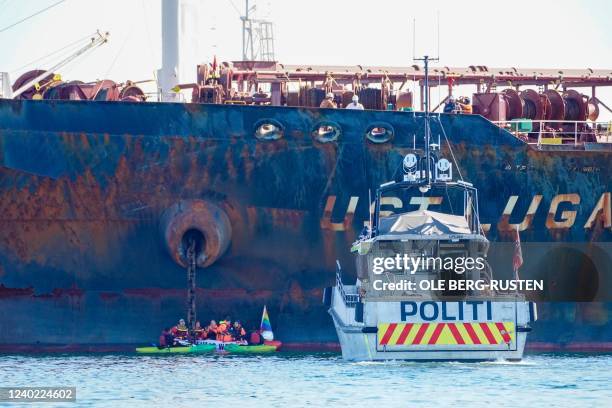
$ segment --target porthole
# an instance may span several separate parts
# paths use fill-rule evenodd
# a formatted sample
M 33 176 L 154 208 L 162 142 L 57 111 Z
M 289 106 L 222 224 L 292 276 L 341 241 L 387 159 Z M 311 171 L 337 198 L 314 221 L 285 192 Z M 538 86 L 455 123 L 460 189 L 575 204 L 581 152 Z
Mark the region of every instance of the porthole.
M 312 132 L 312 136 L 313 136 L 315 140 L 321 143 L 326 143 L 333 142 L 339 139 L 341 135 L 341 130 L 340 126 L 336 123 L 332 122 L 323 122 L 316 125 Z
M 282 138 L 284 134 L 284 129 L 282 125 L 277 121 L 272 119 L 265 119 L 257 122 L 255 126 L 255 131 L 254 136 L 259 140 L 277 140 Z
M 393 127 L 389 124 L 385 123 L 378 123 L 370 126 L 366 132 L 366 137 L 369 141 L 373 143 L 380 144 L 385 143 L 391 140 L 394 136 L 394 131 Z

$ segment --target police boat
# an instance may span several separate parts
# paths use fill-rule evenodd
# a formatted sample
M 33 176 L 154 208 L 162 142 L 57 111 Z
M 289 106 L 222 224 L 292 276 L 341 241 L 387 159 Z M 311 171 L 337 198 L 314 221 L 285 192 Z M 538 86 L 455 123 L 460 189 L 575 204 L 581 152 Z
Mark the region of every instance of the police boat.
M 525 296 L 517 291 L 502 291 L 495 287 L 491 269 L 487 261 L 489 243 L 479 222 L 477 189 L 470 183 L 462 180 L 453 181 L 451 162 L 436 152 L 437 145 L 430 145 L 427 137 L 425 153 L 415 149 L 403 158 L 402 180 L 382 184 L 376 191 L 369 226 L 352 246 L 356 259 L 356 285 L 344 285 L 340 265 L 337 261 L 336 286 L 326 289 L 324 299 L 335 326 L 344 359 L 356 361 L 379 360 L 521 360 L 530 326 L 537 318 L 536 304 L 525 300 Z

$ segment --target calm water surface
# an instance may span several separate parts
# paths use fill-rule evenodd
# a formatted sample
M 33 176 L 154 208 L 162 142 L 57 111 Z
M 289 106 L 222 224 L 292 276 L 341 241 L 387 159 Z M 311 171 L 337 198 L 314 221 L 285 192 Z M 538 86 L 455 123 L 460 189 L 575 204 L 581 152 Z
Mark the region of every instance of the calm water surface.
M 352 363 L 343 361 L 338 354 L 300 354 L 278 353 L 273 356 L 252 357 L 236 356 L 170 356 L 102 355 L 60 355 L 40 356 L 0 355 L 0 386 L 77 386 L 77 403 L 35 403 L 36 407 L 64 406 L 73 407 L 156 407 L 234 406 L 245 407 L 380 407 L 485 406 L 538 407 L 542 406 L 573 407 L 612 407 L 612 355 L 567 355 L 553 354 L 529 355 L 520 363 L 495 362 L 483 363 L 414 363 L 410 362 Z M 5 404 L 0 406 L 26 406 L 26 404 Z

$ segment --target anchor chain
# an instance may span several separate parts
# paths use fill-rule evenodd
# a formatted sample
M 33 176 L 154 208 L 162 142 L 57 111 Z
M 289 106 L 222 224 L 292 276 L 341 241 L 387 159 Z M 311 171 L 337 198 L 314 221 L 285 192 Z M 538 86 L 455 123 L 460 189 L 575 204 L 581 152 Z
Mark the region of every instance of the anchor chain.
M 186 254 L 187 256 L 187 278 L 188 282 L 187 305 L 188 310 L 187 315 L 188 327 L 193 331 L 195 327 L 196 317 L 196 271 L 197 263 L 196 242 L 194 238 L 190 238 Z

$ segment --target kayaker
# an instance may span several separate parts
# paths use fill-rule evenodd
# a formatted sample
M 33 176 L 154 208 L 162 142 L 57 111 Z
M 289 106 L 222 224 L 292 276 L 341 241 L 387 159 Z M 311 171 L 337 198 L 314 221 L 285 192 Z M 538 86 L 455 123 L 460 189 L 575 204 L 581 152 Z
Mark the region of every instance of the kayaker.
M 205 340 L 208 336 L 208 331 L 201 327 L 201 325 L 200 321 L 196 321 L 194 330 L 193 331 L 192 336 L 195 341 L 200 340 Z
M 226 331 L 226 336 L 224 341 L 229 342 L 234 341 L 234 339 L 231 332 L 233 327 L 231 318 L 228 314 L 225 319 Z
M 217 335 L 218 326 L 216 321 L 215 320 L 211 320 L 207 328 L 207 338 L 211 339 L 215 339 Z
M 229 325 L 227 321 L 223 320 L 224 321 L 220 321 L 217 330 L 217 335 L 216 337 L 218 341 L 225 342 L 230 342 L 232 341 L 232 337 L 230 333 L 229 332 Z
M 247 336 L 245 330 L 242 326 L 240 322 L 241 321 L 236 321 L 232 327 L 230 333 L 236 342 L 237 341 L 246 341 Z
M 178 325 L 174 326 L 171 331 L 171 334 L 174 336 L 175 340 L 186 340 L 188 336 L 188 329 L 186 325 L 185 324 L 185 320 L 181 318 L 179 321 Z
M 158 348 L 164 348 L 169 347 L 173 344 L 174 338 L 172 334 L 170 333 L 170 329 L 168 328 L 164 328 L 160 335 L 159 340 Z
M 258 345 L 263 343 L 262 338 L 259 332 L 259 330 L 253 330 L 250 335 L 249 340 L 249 344 L 252 345 Z

